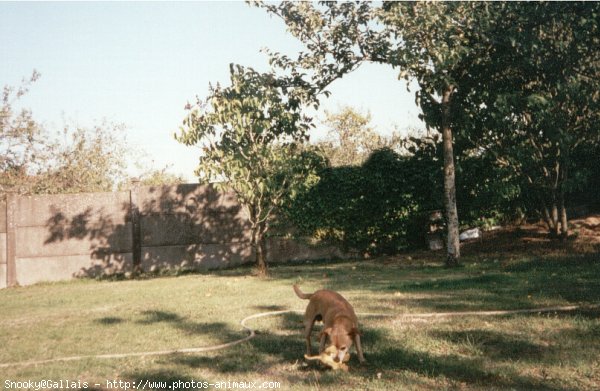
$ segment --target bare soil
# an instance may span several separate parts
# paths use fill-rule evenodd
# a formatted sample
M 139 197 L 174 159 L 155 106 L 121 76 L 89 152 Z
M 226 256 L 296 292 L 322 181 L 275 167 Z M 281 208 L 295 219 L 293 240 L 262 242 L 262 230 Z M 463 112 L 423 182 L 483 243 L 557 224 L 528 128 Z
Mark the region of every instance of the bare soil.
M 556 238 L 549 233 L 546 225 L 542 222 L 511 227 L 506 227 L 496 230 L 483 232 L 482 238 L 464 242 L 461 247 L 463 255 L 505 254 L 518 255 L 561 255 L 577 253 L 587 253 L 600 251 L 600 214 L 593 214 L 581 218 L 570 220 L 570 236 L 566 239 Z

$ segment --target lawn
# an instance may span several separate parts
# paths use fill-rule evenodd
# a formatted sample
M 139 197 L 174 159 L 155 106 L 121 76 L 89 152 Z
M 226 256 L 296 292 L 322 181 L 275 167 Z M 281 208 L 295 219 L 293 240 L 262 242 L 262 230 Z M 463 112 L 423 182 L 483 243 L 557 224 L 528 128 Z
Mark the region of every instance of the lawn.
M 146 389 L 155 388 L 144 381 L 189 382 L 280 382 L 282 389 L 407 390 L 454 389 L 477 390 L 594 390 L 600 386 L 600 286 L 600 259 L 596 248 L 578 249 L 568 243 L 551 246 L 538 243 L 529 248 L 524 238 L 506 243 L 525 243 L 507 253 L 494 246 L 466 247 L 462 268 L 451 271 L 442 267 L 441 255 L 423 252 L 369 260 L 352 260 L 290 264 L 272 267 L 270 279 L 251 278 L 249 268 L 214 273 L 119 281 L 79 280 L 65 283 L 45 284 L 0 291 L 0 364 L 71 356 L 152 351 L 207 346 L 236 340 L 246 335 L 239 320 L 260 312 L 305 308 L 306 303 L 295 296 L 290 286 L 297 281 L 305 292 L 324 287 L 340 291 L 354 306 L 358 313 L 381 313 L 395 316 L 359 315 L 367 364 L 361 367 L 353 353 L 349 373 L 339 373 L 303 363 L 302 315 L 292 312 L 248 321 L 248 326 L 257 330 L 257 338 L 227 349 L 203 353 L 158 355 L 112 359 L 87 358 L 80 360 L 24 366 L 0 367 L 0 382 L 44 379 L 87 382 L 90 388 L 113 389 L 107 380 L 141 382 Z M 434 318 L 402 317 L 412 313 L 521 309 L 574 304 L 583 308 L 568 312 Z

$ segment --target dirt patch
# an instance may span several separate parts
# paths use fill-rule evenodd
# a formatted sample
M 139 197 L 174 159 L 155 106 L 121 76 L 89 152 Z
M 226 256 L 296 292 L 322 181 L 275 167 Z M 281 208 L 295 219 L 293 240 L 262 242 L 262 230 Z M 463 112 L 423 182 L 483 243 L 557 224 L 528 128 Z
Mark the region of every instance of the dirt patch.
M 585 218 L 577 219 L 571 221 L 572 228 L 578 235 L 579 240 L 597 244 L 600 243 L 600 215 L 592 215 Z
M 570 220 L 570 235 L 568 239 L 556 238 L 549 234 L 547 227 L 544 223 L 528 224 L 515 227 L 507 227 L 493 231 L 483 232 L 482 238 L 462 243 L 462 255 L 490 254 L 533 255 L 562 255 L 567 254 L 596 252 L 600 251 L 600 214 L 594 214 L 581 218 Z

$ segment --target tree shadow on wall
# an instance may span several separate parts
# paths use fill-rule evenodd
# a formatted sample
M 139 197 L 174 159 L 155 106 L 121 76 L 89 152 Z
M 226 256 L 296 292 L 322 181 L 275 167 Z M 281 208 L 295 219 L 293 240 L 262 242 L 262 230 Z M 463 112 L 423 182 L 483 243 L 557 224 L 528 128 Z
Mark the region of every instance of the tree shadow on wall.
M 217 192 L 212 186 L 185 184 L 173 186 L 151 187 L 140 187 L 133 198 L 137 200 L 141 230 L 140 236 L 142 269 L 146 272 L 157 272 L 164 269 L 181 268 L 188 270 L 202 270 L 232 266 L 250 261 L 252 253 L 249 234 L 249 224 L 240 205 L 233 194 Z M 131 270 L 133 242 L 132 221 L 133 211 L 129 192 L 79 195 L 58 198 L 50 207 L 51 216 L 45 224 L 48 233 L 43 245 L 60 256 L 77 255 L 82 258 L 80 269 L 72 274 L 76 277 L 92 277 L 117 275 Z

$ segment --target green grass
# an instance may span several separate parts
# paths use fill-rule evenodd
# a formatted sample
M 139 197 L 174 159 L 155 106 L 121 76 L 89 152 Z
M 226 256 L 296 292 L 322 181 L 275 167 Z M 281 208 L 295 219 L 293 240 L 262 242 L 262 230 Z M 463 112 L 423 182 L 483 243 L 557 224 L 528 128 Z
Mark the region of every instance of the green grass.
M 271 278 L 263 280 L 248 276 L 249 269 L 230 270 L 208 275 L 192 275 L 128 281 L 77 281 L 0 290 L 0 363 L 94 354 L 137 352 L 204 346 L 232 341 L 246 335 L 239 323 L 242 318 L 258 312 L 304 308 L 306 303 L 295 296 L 290 285 L 298 281 L 305 292 L 324 287 L 340 291 L 354 306 L 357 312 L 398 314 L 394 317 L 360 316 L 367 364 L 361 367 L 353 353 L 349 373 L 339 373 L 303 363 L 302 315 L 293 313 L 249 321 L 249 325 L 259 331 L 256 339 L 228 349 L 206 353 L 112 359 L 88 359 L 23 367 L 0 368 L 0 382 L 11 380 L 70 379 L 102 384 L 106 389 L 106 380 L 219 381 L 278 381 L 284 389 L 362 390 L 369 389 L 435 390 L 446 389 L 485 390 L 593 390 L 600 384 L 600 309 L 594 307 L 567 313 L 533 314 L 487 317 L 467 317 L 439 319 L 403 319 L 401 315 L 408 313 L 527 308 L 554 305 L 592 305 L 600 303 L 600 259 L 595 253 L 566 256 L 524 256 L 486 259 L 473 255 L 465 257 L 463 268 L 448 271 L 424 255 L 407 258 L 391 258 L 368 261 L 316 262 L 273 267 Z

